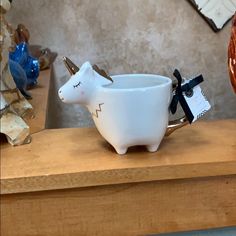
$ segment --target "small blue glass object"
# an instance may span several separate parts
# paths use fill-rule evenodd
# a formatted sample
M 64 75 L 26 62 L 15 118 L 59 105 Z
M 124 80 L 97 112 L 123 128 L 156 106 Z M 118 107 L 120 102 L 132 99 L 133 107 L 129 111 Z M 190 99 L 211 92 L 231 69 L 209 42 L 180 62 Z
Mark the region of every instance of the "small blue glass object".
M 40 69 L 39 62 L 37 59 L 31 56 L 30 55 L 27 43 L 24 42 L 17 45 L 16 46 L 15 51 L 9 53 L 9 59 L 19 64 L 20 67 L 22 67 L 25 72 L 27 79 L 26 86 L 33 86 L 37 84 L 37 77 L 38 79 Z M 15 82 L 18 88 L 18 84 L 22 84 L 15 81 L 21 80 L 25 80 L 24 79 L 20 79 L 19 75 L 23 73 L 22 72 L 18 72 L 16 71 L 20 68 L 19 67 L 13 69 L 14 63 L 11 63 L 10 70 L 14 79 Z
M 25 71 L 20 65 L 20 64 L 10 59 L 9 58 L 8 64 L 9 62 L 9 68 L 11 72 L 12 76 L 17 87 L 23 95 L 24 97 L 28 99 L 31 98 L 30 94 L 26 91 L 27 83 L 27 77 Z

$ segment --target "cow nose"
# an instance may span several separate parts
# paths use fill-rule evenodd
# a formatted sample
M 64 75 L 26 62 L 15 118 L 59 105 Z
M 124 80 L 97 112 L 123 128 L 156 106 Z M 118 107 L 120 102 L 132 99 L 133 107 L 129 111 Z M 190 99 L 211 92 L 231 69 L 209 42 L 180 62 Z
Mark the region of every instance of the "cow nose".
M 59 96 L 62 101 L 64 100 L 63 96 L 62 95 L 62 91 L 60 90 L 59 89 L 58 94 Z

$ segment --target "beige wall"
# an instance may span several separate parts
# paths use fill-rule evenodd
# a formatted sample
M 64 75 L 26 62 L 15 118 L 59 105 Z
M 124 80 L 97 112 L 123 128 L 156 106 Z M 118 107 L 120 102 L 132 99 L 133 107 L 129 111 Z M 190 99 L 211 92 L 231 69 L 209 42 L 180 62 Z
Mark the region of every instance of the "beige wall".
M 9 21 L 14 24 L 23 23 L 28 27 L 31 33 L 30 43 L 39 44 L 57 51 L 59 55 L 55 64 L 54 92 L 70 76 L 63 66 L 61 58 L 64 54 L 71 58 L 79 65 L 88 59 L 92 63 L 97 63 L 107 69 L 110 74 L 143 72 L 148 73 L 156 73 L 171 76 L 172 69 L 178 67 L 186 77 L 202 73 L 205 79 L 203 88 L 213 107 L 204 119 L 236 118 L 236 99 L 229 82 L 227 67 L 227 48 L 230 32 L 230 23 L 216 35 L 186 0 L 55 0 L 51 1 L 45 0 L 15 0 L 8 16 Z M 81 126 L 92 125 L 90 117 L 80 106 L 65 105 L 59 102 L 55 93 L 51 97 L 54 121 L 52 127 Z

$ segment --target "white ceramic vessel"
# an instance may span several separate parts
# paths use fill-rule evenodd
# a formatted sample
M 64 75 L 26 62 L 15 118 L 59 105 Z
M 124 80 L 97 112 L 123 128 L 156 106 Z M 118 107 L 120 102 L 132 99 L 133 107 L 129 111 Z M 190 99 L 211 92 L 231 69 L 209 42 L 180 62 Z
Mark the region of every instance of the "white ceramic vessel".
M 68 82 L 60 88 L 58 94 L 62 101 L 68 103 L 79 103 L 85 105 L 91 113 L 96 126 L 103 137 L 114 147 L 118 154 L 126 154 L 128 147 L 139 145 L 145 145 L 150 152 L 154 152 L 158 150 L 159 145 L 165 134 L 168 126 L 168 110 L 172 94 L 172 83 L 171 79 L 160 75 L 144 74 L 129 74 L 112 76 L 113 82 L 110 81 L 98 74 L 92 67 L 87 61 L 76 74 L 72 76 Z

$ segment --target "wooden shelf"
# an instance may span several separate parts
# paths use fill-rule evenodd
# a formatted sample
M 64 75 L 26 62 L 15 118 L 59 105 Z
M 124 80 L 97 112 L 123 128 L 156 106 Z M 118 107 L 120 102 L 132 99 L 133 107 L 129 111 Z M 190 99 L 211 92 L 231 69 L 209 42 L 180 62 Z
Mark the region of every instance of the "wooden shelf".
M 3 195 L 4 194 L 59 189 L 106 185 L 122 183 L 131 183 L 147 181 L 178 179 L 215 176 L 230 175 L 236 174 L 236 120 L 220 120 L 222 121 L 201 122 L 188 126 L 177 131 L 169 137 L 164 139 L 158 152 L 154 153 L 148 153 L 143 147 L 131 148 L 126 155 L 122 156 L 117 155 L 111 146 L 106 142 L 102 138 L 95 128 L 80 128 L 45 130 L 32 135 L 33 139 L 31 144 L 16 147 L 12 147 L 7 144 L 3 144 L 1 148 L 1 190 Z
M 48 101 L 50 83 L 51 75 L 51 71 L 49 68 L 48 70 L 40 71 L 40 74 L 38 80 L 38 85 L 34 88 L 29 91 L 32 95 L 32 100 L 28 100 L 32 105 L 34 109 L 34 117 L 32 118 L 27 118 L 26 121 L 30 128 L 30 133 L 32 134 L 40 131 L 45 129 L 46 118 Z
M 40 72 L 39 86 L 31 91 L 33 98 L 31 102 L 35 109 L 35 118 L 27 121 L 31 128 L 32 140 L 30 144 L 14 147 L 6 143 L 1 143 L 0 157 L 1 167 L 1 235 L 7 236 L 28 235 L 47 235 L 51 236 L 66 235 L 125 235 L 129 236 L 142 235 L 230 226 L 236 225 L 236 120 L 225 120 L 204 122 L 200 121 L 176 131 L 162 142 L 157 153 L 148 153 L 144 147 L 137 147 L 129 149 L 127 155 L 119 156 L 109 144 L 103 139 L 95 128 L 45 129 L 46 114 L 50 80 L 50 70 Z

